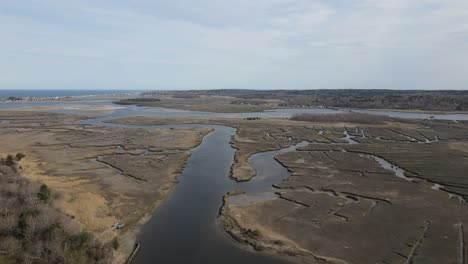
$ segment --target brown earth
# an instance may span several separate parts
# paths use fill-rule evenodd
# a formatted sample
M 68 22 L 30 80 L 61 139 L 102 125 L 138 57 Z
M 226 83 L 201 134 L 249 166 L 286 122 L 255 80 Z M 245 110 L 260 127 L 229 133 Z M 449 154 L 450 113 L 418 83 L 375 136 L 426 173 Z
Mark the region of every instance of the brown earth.
M 242 206 L 226 203 L 221 212 L 220 220 L 229 233 L 239 241 L 252 245 L 256 249 L 276 252 L 280 254 L 296 255 L 299 263 L 463 263 L 466 246 L 464 241 L 468 216 L 465 200 L 468 196 L 468 178 L 464 176 L 468 168 L 468 156 L 464 147 L 468 138 L 468 127 L 464 124 L 442 121 L 427 122 L 414 120 L 415 129 L 400 127 L 345 127 L 349 134 L 354 134 L 354 140 L 364 143 L 352 145 L 314 140 L 317 144 L 312 144 L 298 151 L 277 156 L 277 160 L 291 172 L 291 176 L 276 186 L 278 198 Z M 390 170 L 383 168 L 372 155 L 380 157 L 405 170 L 411 182 L 398 177 Z M 242 136 L 244 141 L 251 141 L 249 148 L 263 148 L 264 142 L 258 144 L 259 126 Z M 339 135 L 345 128 L 331 127 L 314 127 L 315 133 Z M 293 130 L 287 130 L 295 143 L 308 138 Z M 273 133 L 275 129 L 264 127 L 264 133 Z M 271 138 L 271 144 L 283 142 Z
M 85 229 L 95 234 L 100 239 L 106 241 L 119 236 L 121 256 L 116 262 L 122 262 L 132 248 L 138 230 L 175 183 L 189 155 L 186 151 L 196 147 L 210 130 L 202 128 L 182 129 L 132 129 L 108 128 L 80 125 L 79 122 L 83 117 L 49 113 L 9 111 L 0 111 L 1 156 L 23 152 L 26 156 L 19 164 L 22 176 L 47 185 L 58 198 L 54 200 L 54 206 L 75 220 Z M 122 229 L 111 228 L 116 223 L 125 224 Z
M 277 198 L 244 205 L 231 204 L 226 200 L 220 212 L 219 220 L 228 233 L 238 241 L 259 250 L 294 256 L 299 263 L 463 263 L 466 248 L 465 235 L 468 218 L 465 201 L 468 196 L 468 179 L 464 174 L 468 169 L 468 157 L 465 147 L 468 140 L 468 122 L 408 120 L 387 122 L 383 125 L 369 125 L 342 123 L 320 123 L 298 122 L 281 119 L 266 119 L 250 121 L 238 119 L 205 119 L 196 120 L 176 120 L 181 123 L 213 123 L 233 126 L 239 130 L 231 143 L 237 150 L 231 176 L 240 181 L 246 181 L 255 176 L 255 170 L 248 162 L 248 158 L 255 153 L 283 148 L 306 140 L 314 143 L 295 152 L 280 155 L 275 158 L 291 172 L 290 178 L 276 185 Z M 169 122 L 163 119 L 140 117 L 117 120 L 121 123 L 148 124 Z M 404 170 L 406 179 L 398 177 L 394 172 L 378 163 L 375 157 L 379 157 Z M 361 144 L 347 144 L 343 137 L 346 132 Z

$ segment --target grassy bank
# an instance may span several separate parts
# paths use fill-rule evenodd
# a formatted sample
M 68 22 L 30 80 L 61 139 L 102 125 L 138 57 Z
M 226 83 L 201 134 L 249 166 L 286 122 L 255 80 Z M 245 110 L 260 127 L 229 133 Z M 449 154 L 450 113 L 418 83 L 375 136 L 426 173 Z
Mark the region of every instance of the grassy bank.
M 10 155 L 0 161 L 0 263 L 29 263 L 33 264 L 52 263 L 112 263 L 114 249 L 118 248 L 118 243 L 114 241 L 108 244 L 102 244 L 94 240 L 91 234 L 81 230 L 71 217 L 64 214 L 51 206 L 50 202 L 59 195 L 47 186 L 32 182 L 22 177 L 19 172 L 20 168 L 16 162 L 23 157 L 20 153 L 14 157 Z

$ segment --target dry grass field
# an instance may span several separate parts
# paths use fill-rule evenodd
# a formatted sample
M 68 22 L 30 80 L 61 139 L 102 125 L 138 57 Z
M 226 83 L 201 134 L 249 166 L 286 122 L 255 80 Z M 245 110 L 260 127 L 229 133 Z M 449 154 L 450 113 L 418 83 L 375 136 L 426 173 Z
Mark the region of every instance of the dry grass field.
M 464 176 L 468 168 L 468 157 L 466 149 L 468 138 L 468 124 L 463 122 L 424 120 L 391 120 L 376 124 L 362 124 L 341 118 L 336 120 L 299 121 L 280 119 L 263 119 L 259 120 L 229 119 L 172 120 L 181 123 L 208 123 L 229 125 L 238 128 L 237 134 L 232 138 L 232 146 L 236 149 L 235 162 L 231 170 L 231 176 L 239 181 L 248 181 L 255 177 L 257 171 L 249 162 L 249 157 L 256 153 L 282 149 L 306 140 L 310 144 L 293 152 L 285 153 L 275 157 L 291 173 L 287 179 L 274 185 L 277 198 L 255 200 L 247 205 L 233 203 L 226 198 L 218 219 L 227 232 L 239 242 L 252 246 L 257 250 L 296 257 L 297 263 L 462 263 L 466 246 L 464 242 L 468 218 L 465 201 L 468 196 L 468 179 Z M 118 119 L 118 123 L 148 124 L 169 122 L 169 120 L 147 117 Z M 355 144 L 349 144 L 345 135 L 350 135 Z M 244 195 L 242 191 L 236 195 Z
M 91 232 L 104 242 L 118 236 L 121 241 L 120 260 L 124 259 L 132 248 L 138 230 L 175 183 L 188 156 L 187 151 L 198 145 L 210 129 L 114 129 L 79 125 L 82 117 L 48 113 L 3 111 L 0 115 L 1 155 L 21 152 L 27 156 L 18 163 L 22 176 L 31 181 L 45 184 L 57 194 L 57 198 L 53 202 L 53 206 L 71 218 L 84 230 Z M 122 229 L 111 228 L 116 224 L 124 224 Z

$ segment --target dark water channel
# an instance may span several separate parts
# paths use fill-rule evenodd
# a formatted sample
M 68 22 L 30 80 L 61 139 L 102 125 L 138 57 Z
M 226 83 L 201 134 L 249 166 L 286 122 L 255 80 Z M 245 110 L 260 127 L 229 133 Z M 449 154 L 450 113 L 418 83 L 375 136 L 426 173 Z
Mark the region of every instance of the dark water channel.
M 251 166 L 256 169 L 256 176 L 247 182 L 241 182 L 236 185 L 238 189 L 245 191 L 245 194 L 228 197 L 229 203 L 239 205 L 246 205 L 253 202 L 273 199 L 277 198 L 276 191 L 273 185 L 279 183 L 289 177 L 289 170 L 275 160 L 275 157 L 281 154 L 295 151 L 298 148 L 308 145 L 310 143 L 305 141 L 292 146 L 278 150 L 257 153 L 251 156 L 248 161 Z
M 287 263 L 286 261 L 242 247 L 225 233 L 221 227 L 217 225 L 216 218 L 222 203 L 222 197 L 229 191 L 241 188 L 240 184 L 230 179 L 229 175 L 235 151 L 230 145 L 231 138 L 236 132 L 235 128 L 213 125 L 161 125 L 139 126 L 104 123 L 102 121 L 124 116 L 118 113 L 114 113 L 104 118 L 83 121 L 83 124 L 112 127 L 135 128 L 206 127 L 214 128 L 214 131 L 207 135 L 199 146 L 193 149 L 178 183 L 155 211 L 151 219 L 144 225 L 138 238 L 141 247 L 133 263 L 162 263 L 166 264 L 191 263 L 221 263 L 266 264 Z M 265 181 L 257 180 L 249 186 L 271 186 L 271 180 L 265 178 Z M 279 178 L 287 177 L 288 173 L 284 168 L 280 172 Z M 270 165 L 282 167 L 271 158 Z M 268 160 L 264 165 L 269 167 Z
M 192 155 L 189 159 L 180 179 L 180 183 L 176 185 L 170 195 L 155 212 L 152 218 L 144 227 L 139 237 L 141 244 L 141 249 L 136 258 L 136 263 L 283 263 L 282 261 L 248 251 L 241 248 L 232 242 L 216 223 L 216 217 L 222 201 L 222 196 L 234 188 L 235 183 L 228 178 L 229 170 L 233 160 L 234 151 L 228 142 L 236 130 L 226 127 L 216 127 L 215 131 L 208 135 L 200 146 L 191 151 Z

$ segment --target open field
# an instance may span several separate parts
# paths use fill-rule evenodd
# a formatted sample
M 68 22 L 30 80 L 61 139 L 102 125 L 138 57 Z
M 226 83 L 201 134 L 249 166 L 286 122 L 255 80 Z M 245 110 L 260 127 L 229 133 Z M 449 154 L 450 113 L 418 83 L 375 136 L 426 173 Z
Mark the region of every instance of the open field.
M 313 142 L 297 151 L 279 155 L 275 159 L 290 170 L 291 176 L 275 185 L 276 198 L 256 201 L 246 205 L 238 205 L 226 199 L 218 219 L 229 234 L 238 241 L 252 246 L 258 250 L 296 256 L 297 262 L 310 263 L 459 263 L 464 258 L 466 227 L 468 220 L 465 200 L 468 196 L 468 180 L 464 176 L 468 166 L 468 156 L 466 148 L 468 140 L 468 126 L 467 122 L 407 120 L 391 120 L 382 124 L 354 124 L 340 118 L 335 122 L 309 122 L 279 119 L 264 119 L 260 120 L 230 119 L 171 120 L 180 123 L 214 123 L 238 127 L 237 135 L 232 139 L 232 144 L 237 150 L 231 176 L 239 181 L 247 181 L 255 177 L 256 172 L 249 162 L 249 158 L 255 153 L 281 149 L 305 141 Z M 169 120 L 147 117 L 121 119 L 116 121 L 120 123 L 146 124 L 165 123 Z M 350 135 L 354 144 L 349 144 L 345 134 Z
M 114 237 L 119 237 L 121 246 L 120 262 L 124 259 L 132 248 L 136 234 L 143 223 L 176 182 L 179 174 L 188 156 L 186 151 L 198 145 L 210 129 L 113 129 L 80 125 L 79 121 L 84 117 L 32 112 L 0 111 L 1 155 L 20 152 L 25 153 L 27 157 L 19 162 L 22 175 L 32 181 L 47 184 L 60 198 L 53 200 L 53 206 L 67 215 L 76 222 L 85 230 L 94 233 L 101 241 L 108 241 Z M 124 224 L 122 229 L 112 228 L 116 224 Z
M 362 125 L 342 120 L 338 122 L 333 122 L 331 129 L 326 130 L 321 128 L 332 125 L 328 122 L 310 122 L 285 119 L 269 119 L 251 120 L 235 118 L 200 118 L 194 119 L 182 118 L 172 119 L 157 117 L 138 116 L 140 117 L 129 117 L 112 120 L 113 123 L 140 125 L 165 124 L 177 123 L 180 124 L 217 124 L 235 127 L 239 130 L 236 135 L 232 140 L 232 146 L 237 150 L 231 176 L 238 181 L 247 181 L 255 176 L 255 171 L 248 163 L 248 158 L 255 153 L 276 150 L 290 146 L 302 141 L 307 140 L 322 143 L 343 143 L 347 142 L 342 139 L 344 130 L 343 127 L 358 127 Z M 406 130 L 418 127 L 415 123 L 404 122 L 383 118 L 386 122 L 368 126 L 372 128 L 379 128 L 391 126 L 397 129 L 401 129 Z M 317 133 L 322 130 L 324 133 Z
M 300 263 L 461 263 L 465 250 L 465 232 L 468 219 L 465 200 L 468 196 L 468 181 L 464 175 L 468 168 L 468 121 L 415 120 L 387 118 L 366 122 L 365 115 L 348 114 L 327 119 L 323 116 L 298 120 L 266 118 L 253 120 L 237 118 L 203 117 L 198 118 L 126 117 L 106 122 L 135 125 L 172 124 L 218 124 L 238 128 L 231 140 L 231 146 L 236 150 L 230 176 L 238 182 L 250 183 L 262 168 L 254 167 L 250 159 L 254 154 L 283 149 L 305 141 L 310 143 L 296 150 L 274 156 L 275 160 L 288 169 L 290 176 L 274 184 L 272 194 L 240 204 L 226 197 L 218 217 L 218 222 L 234 239 L 257 250 L 294 257 Z M 58 114 L 4 111 L 0 113 L 0 127 L 2 154 L 22 152 L 27 156 L 19 162 L 23 176 L 35 182 L 45 183 L 58 194 L 52 205 L 68 216 L 82 228 L 96 234 L 99 241 L 108 242 L 117 236 L 121 245 L 117 259 L 122 261 L 131 249 L 138 230 L 175 183 L 188 157 L 186 151 L 198 145 L 210 128 L 141 129 L 107 128 L 78 124 L 84 117 Z M 230 197 L 247 195 L 236 191 Z M 124 224 L 122 229 L 114 228 L 116 224 Z
M 468 135 L 468 126 L 461 124 L 414 121 L 419 127 L 415 129 L 391 127 L 368 127 L 364 126 L 346 127 L 323 126 L 303 127 L 297 131 L 290 129 L 287 133 L 295 143 L 304 139 L 315 142 L 295 152 L 280 155 L 275 158 L 290 171 L 291 177 L 276 185 L 277 199 L 256 202 L 246 206 L 240 206 L 227 202 L 223 208 L 220 220 L 231 235 L 261 250 L 271 250 L 284 254 L 294 254 L 308 263 L 324 261 L 332 263 L 444 263 L 463 263 L 465 249 L 465 227 L 468 223 L 465 200 L 468 196 L 468 187 L 465 172 L 468 168 L 468 157 L 464 149 Z M 266 143 L 259 140 L 260 130 L 265 135 L 274 133 L 275 129 L 258 126 L 245 132 L 238 144 L 242 150 L 242 142 L 249 141 L 249 149 L 257 147 L 263 151 Z M 345 129 L 361 144 L 343 144 L 335 138 L 342 136 Z M 284 138 L 265 137 L 264 141 L 280 145 L 284 144 Z M 299 131 L 312 128 L 305 138 Z M 245 230 L 255 230 L 254 236 Z M 327 138 L 312 139 L 313 135 Z

